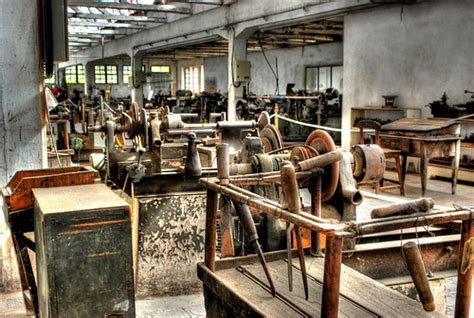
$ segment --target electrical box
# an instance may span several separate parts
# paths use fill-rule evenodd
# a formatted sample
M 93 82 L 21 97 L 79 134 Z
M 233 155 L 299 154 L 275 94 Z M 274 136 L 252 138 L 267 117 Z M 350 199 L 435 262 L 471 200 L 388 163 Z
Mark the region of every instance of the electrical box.
M 69 57 L 68 36 L 67 6 L 67 0 L 50 0 L 51 6 L 51 16 L 52 32 L 51 36 L 53 40 L 53 50 L 54 62 L 58 63 L 68 61 Z
M 234 67 L 234 81 L 237 82 L 249 82 L 251 78 L 251 64 L 249 61 L 243 60 L 239 60 L 241 61 L 236 61 Z

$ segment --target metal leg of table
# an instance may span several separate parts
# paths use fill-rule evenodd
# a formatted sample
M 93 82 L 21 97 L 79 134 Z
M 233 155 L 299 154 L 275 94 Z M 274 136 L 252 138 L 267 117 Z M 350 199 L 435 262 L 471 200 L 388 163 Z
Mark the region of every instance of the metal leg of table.
M 425 196 L 427 187 L 428 169 L 429 157 L 425 150 L 424 149 L 420 159 L 420 175 L 421 179 L 422 197 L 424 197 Z
M 455 145 L 455 155 L 452 161 L 452 195 L 456 194 L 456 189 L 458 176 L 460 160 L 460 154 L 461 142 L 462 141 L 458 140 Z

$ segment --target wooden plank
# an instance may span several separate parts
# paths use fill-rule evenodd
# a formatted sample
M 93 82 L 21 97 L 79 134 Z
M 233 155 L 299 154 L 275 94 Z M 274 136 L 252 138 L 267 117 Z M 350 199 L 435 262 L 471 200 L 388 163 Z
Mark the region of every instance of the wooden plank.
M 443 120 L 427 120 L 415 119 L 403 118 L 387 124 L 383 125 L 380 130 L 384 131 L 392 130 L 399 131 L 425 132 L 428 132 L 441 129 L 450 127 L 454 125 L 460 125 L 455 122 L 451 122 Z

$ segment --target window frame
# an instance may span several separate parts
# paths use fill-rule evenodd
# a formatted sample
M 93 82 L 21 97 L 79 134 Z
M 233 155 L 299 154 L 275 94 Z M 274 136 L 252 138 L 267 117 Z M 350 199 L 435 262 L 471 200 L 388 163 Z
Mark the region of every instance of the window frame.
M 335 88 L 334 85 L 334 68 L 338 68 L 340 67 L 344 68 L 342 64 L 332 64 L 330 65 L 309 65 L 305 67 L 305 90 L 308 90 L 313 91 L 313 90 L 310 86 L 309 88 L 308 77 L 308 70 L 311 69 L 315 69 L 316 73 L 316 92 L 323 92 L 328 88 Z M 330 87 L 327 87 L 321 90 L 320 88 L 321 78 L 320 69 L 326 69 L 324 68 L 329 68 L 330 72 Z M 342 87 L 337 87 L 337 88 L 342 94 Z
M 94 65 L 94 83 L 97 84 L 101 85 L 110 84 L 118 84 L 119 80 L 118 65 L 114 64 L 98 64 Z M 113 74 L 108 74 L 110 73 L 109 68 L 113 68 L 115 70 Z M 103 77 L 103 82 L 102 80 L 98 81 L 98 74 L 102 79 Z M 98 73 L 98 69 L 102 69 L 104 71 L 102 72 Z M 116 77 L 114 81 L 110 81 L 112 77 Z
M 85 82 L 85 72 L 84 65 L 82 64 L 75 64 L 77 65 L 72 65 L 65 68 L 64 72 L 66 84 L 77 85 L 84 84 Z M 70 72 L 69 73 L 68 75 L 68 70 L 75 70 Z

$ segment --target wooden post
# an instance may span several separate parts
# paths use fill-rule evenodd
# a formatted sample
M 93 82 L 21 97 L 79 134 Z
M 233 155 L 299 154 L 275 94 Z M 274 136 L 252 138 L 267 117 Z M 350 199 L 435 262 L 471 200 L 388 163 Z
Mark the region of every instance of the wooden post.
M 217 237 L 217 226 L 218 198 L 218 193 L 211 190 L 207 190 L 207 201 L 206 220 L 205 243 L 205 258 L 204 260 L 207 267 L 213 272 L 215 271 L 216 245 Z
M 338 316 L 340 283 L 341 273 L 342 247 L 343 239 L 333 235 L 326 235 L 326 244 L 325 257 L 324 272 L 323 287 L 322 300 L 321 317 L 331 318 L 335 318 Z
M 474 219 L 470 219 L 462 221 L 461 233 L 460 250 L 458 270 L 458 277 L 456 298 L 455 313 L 455 318 L 468 317 L 469 318 L 472 287 L 472 282 L 474 270 L 474 264 L 466 271 L 464 273 L 461 267 L 462 263 L 463 257 L 468 257 L 470 256 L 463 255 L 464 247 L 466 243 L 469 239 L 474 237 Z M 469 249 L 468 252 L 469 254 L 471 249 Z
M 321 217 L 322 212 L 321 201 L 322 176 L 318 174 L 314 179 L 311 185 L 311 214 L 317 217 Z M 315 231 L 311 231 L 311 247 L 310 251 L 312 255 L 319 255 L 321 252 L 321 235 Z

